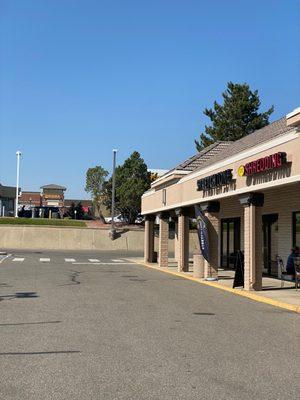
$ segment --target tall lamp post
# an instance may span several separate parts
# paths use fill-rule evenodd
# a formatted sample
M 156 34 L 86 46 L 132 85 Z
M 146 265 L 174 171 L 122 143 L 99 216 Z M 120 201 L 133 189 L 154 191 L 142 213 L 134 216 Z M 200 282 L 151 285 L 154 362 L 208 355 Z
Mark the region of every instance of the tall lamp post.
M 16 193 L 15 210 L 15 216 L 17 219 L 18 215 L 19 197 L 19 178 L 20 162 L 21 152 L 19 151 L 16 152 L 17 160 L 17 169 L 16 186 Z
M 114 219 L 115 215 L 115 178 L 116 160 L 116 156 L 117 150 L 115 149 L 113 149 L 113 163 L 112 182 L 112 195 L 111 214 L 111 227 L 110 234 L 111 240 L 114 240 L 116 236 L 115 223 Z

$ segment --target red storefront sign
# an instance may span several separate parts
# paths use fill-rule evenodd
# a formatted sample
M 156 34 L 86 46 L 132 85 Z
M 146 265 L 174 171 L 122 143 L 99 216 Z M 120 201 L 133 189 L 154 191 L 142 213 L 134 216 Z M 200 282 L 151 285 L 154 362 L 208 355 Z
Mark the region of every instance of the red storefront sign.
M 259 173 L 278 168 L 282 167 L 283 165 L 287 163 L 287 159 L 286 154 L 285 152 L 277 152 L 277 153 L 264 157 L 258 159 L 250 162 L 244 165 L 245 166 L 240 166 L 238 170 L 240 176 L 250 176 L 254 174 Z

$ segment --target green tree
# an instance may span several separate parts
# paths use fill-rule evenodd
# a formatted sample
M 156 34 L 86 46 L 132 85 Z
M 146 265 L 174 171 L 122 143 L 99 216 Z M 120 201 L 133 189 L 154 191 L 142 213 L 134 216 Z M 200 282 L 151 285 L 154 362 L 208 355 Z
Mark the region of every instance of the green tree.
M 133 223 L 141 210 L 141 196 L 150 186 L 151 181 L 150 174 L 147 170 L 147 166 L 137 151 L 134 151 L 129 158 L 125 160 L 124 164 L 116 168 L 115 177 L 116 184 L 115 203 L 115 210 L 128 219 L 129 223 Z M 107 207 L 111 207 L 112 189 L 112 178 L 110 178 L 105 185 L 105 203 Z
M 204 114 L 210 118 L 212 126 L 205 126 L 205 132 L 200 135 L 200 140 L 195 142 L 197 150 L 200 151 L 211 144 L 217 141 L 235 141 L 269 124 L 269 117 L 275 109 L 272 105 L 267 111 L 260 113 L 259 110 L 261 103 L 257 90 L 251 91 L 248 84 L 236 84 L 228 82 L 226 91 L 222 93 L 223 101 L 223 105 L 218 104 L 215 100 L 213 109 L 205 109 Z
M 86 180 L 85 191 L 91 194 L 92 199 L 95 210 L 98 215 L 99 215 L 100 219 L 104 220 L 101 211 L 101 206 L 103 203 L 103 189 L 106 177 L 108 176 L 108 172 L 103 167 L 99 166 L 95 166 L 94 168 L 89 168 L 86 173 Z

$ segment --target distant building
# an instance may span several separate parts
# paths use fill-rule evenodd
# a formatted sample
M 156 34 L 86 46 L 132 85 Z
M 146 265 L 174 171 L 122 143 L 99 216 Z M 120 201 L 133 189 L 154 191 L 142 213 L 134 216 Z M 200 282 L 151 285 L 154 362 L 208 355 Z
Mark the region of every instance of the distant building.
M 30 209 L 34 207 L 41 207 L 41 196 L 40 192 L 30 191 L 22 191 L 20 196 L 19 199 L 19 204 L 22 208 L 24 205 L 25 209 Z
M 91 200 L 73 199 L 65 199 L 64 192 L 66 191 L 66 187 L 55 184 L 50 184 L 41 186 L 41 192 L 35 191 L 24 191 L 20 192 L 19 201 L 19 216 L 28 217 L 57 218 L 58 214 L 62 218 L 68 211 L 72 203 L 76 204 L 81 203 L 85 214 L 93 214 L 93 204 Z M 12 216 L 14 215 L 16 187 L 2 186 L 0 183 L 0 216 L 2 216 L 4 209 L 5 216 Z
M 5 186 L 1 184 L 0 185 L 0 216 L 13 216 L 14 214 L 15 207 L 16 191 L 16 187 Z
M 44 207 L 54 207 L 63 208 L 64 206 L 64 192 L 66 191 L 66 187 L 55 184 L 51 184 L 47 185 L 41 186 L 42 191 L 41 196 L 41 205 Z
M 93 205 L 92 201 L 90 200 L 69 199 L 68 199 L 65 199 L 64 202 L 65 212 L 66 210 L 66 213 L 71 206 L 73 202 L 75 205 L 76 206 L 80 202 L 85 213 L 90 214 L 88 213 L 92 213 Z

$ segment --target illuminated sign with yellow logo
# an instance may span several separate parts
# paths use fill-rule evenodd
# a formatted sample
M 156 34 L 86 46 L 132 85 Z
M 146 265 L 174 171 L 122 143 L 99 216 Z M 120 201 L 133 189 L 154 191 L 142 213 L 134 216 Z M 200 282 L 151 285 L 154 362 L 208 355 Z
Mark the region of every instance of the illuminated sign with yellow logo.
M 245 176 L 250 176 L 254 174 L 276 169 L 281 167 L 287 163 L 286 152 L 279 152 L 274 154 L 264 157 L 258 159 L 250 162 L 244 165 L 239 166 L 238 170 L 238 174 L 240 177 Z
M 245 172 L 245 168 L 242 164 L 241 166 L 239 166 L 238 170 L 238 174 L 240 177 L 244 176 Z

